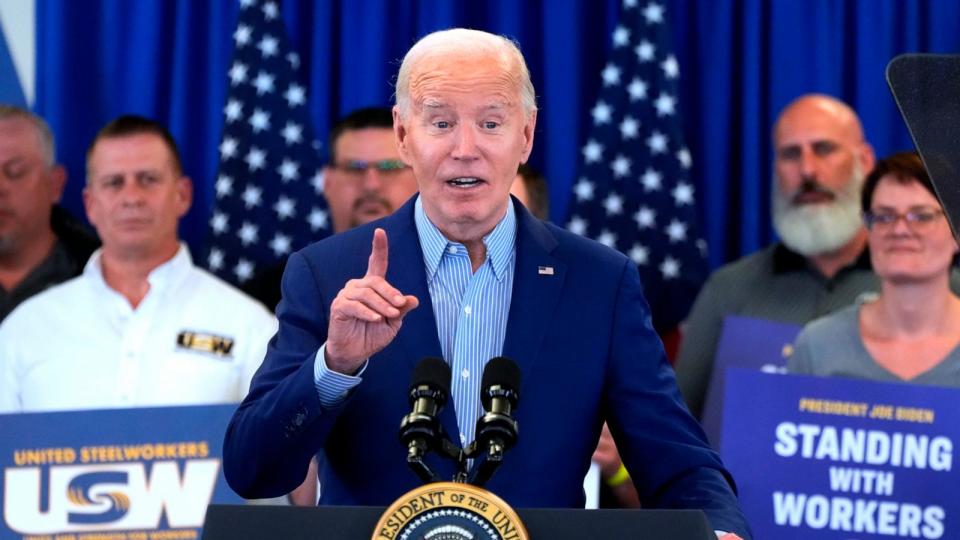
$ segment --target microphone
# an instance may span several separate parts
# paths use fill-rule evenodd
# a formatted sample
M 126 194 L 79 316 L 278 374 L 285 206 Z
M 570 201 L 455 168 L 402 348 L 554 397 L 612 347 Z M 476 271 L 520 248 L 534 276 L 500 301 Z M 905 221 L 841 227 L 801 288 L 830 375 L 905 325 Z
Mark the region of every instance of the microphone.
M 505 357 L 497 357 L 490 360 L 484 368 L 481 385 L 481 401 L 486 413 L 477 420 L 476 432 L 473 451 L 480 454 L 468 480 L 471 484 L 482 486 L 492 475 L 502 462 L 504 452 L 514 446 L 518 437 L 518 424 L 511 416 L 518 403 L 521 372 L 516 363 Z
M 439 480 L 437 476 L 423 460 L 428 451 L 437 449 L 443 437 L 438 415 L 450 394 L 451 372 L 449 365 L 440 358 L 428 357 L 420 361 L 414 369 L 408 395 L 412 411 L 402 419 L 399 434 L 400 440 L 407 448 L 407 463 L 424 482 L 433 482 Z

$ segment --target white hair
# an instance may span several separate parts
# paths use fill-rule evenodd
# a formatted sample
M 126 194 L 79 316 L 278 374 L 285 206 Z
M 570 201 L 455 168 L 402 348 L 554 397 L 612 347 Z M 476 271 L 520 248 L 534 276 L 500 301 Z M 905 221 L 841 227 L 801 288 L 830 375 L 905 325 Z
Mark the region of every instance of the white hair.
M 43 159 L 47 167 L 52 167 L 56 164 L 54 136 L 49 126 L 45 120 L 39 116 L 26 109 L 12 105 L 0 104 L 0 121 L 21 119 L 29 123 L 34 131 L 37 138 Z
M 417 64 L 428 57 L 457 56 L 477 57 L 482 56 L 492 56 L 500 58 L 504 65 L 519 77 L 520 83 L 521 104 L 528 115 L 537 110 L 535 92 L 526 63 L 518 46 L 515 42 L 505 37 L 477 30 L 461 28 L 455 28 L 431 33 L 425 36 L 412 46 L 403 59 L 399 69 L 396 85 L 396 102 L 401 116 L 406 117 L 412 108 L 409 94 L 410 76 Z
M 824 254 L 838 250 L 851 241 L 862 227 L 860 208 L 860 195 L 865 178 L 859 161 L 855 161 L 851 176 L 841 189 L 834 192 L 836 199 L 828 203 L 796 206 L 792 200 L 794 194 L 784 193 L 779 187 L 779 182 L 774 174 L 773 205 L 773 215 L 774 227 L 782 242 L 790 249 L 806 257 Z

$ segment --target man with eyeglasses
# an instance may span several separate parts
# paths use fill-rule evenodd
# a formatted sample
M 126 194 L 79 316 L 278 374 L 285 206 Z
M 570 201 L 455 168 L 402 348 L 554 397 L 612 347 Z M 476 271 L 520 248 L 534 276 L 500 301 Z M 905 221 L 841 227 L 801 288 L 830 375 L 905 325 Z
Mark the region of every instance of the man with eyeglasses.
M 330 160 L 324 171 L 324 193 L 329 205 L 334 232 L 342 232 L 391 214 L 417 191 L 417 184 L 412 172 L 400 158 L 393 136 L 392 112 L 386 108 L 365 108 L 353 112 L 337 123 L 330 132 Z
M 392 111 L 388 108 L 373 107 L 355 110 L 337 122 L 329 133 L 329 161 L 323 172 L 324 180 L 324 194 L 329 206 L 334 233 L 340 233 L 391 214 L 417 191 L 416 181 L 410 169 L 400 158 L 393 136 Z M 267 269 L 244 284 L 243 290 L 274 311 L 280 299 L 280 284 L 285 265 L 284 261 L 278 265 Z
M 698 296 L 685 325 L 676 367 L 679 386 L 690 409 L 698 417 L 702 415 L 717 347 L 725 317 L 735 315 L 801 325 L 851 304 L 862 292 L 878 290 L 878 282 L 871 268 L 860 211 L 860 194 L 865 176 L 874 166 L 874 154 L 855 112 L 846 104 L 830 96 L 813 94 L 799 97 L 782 111 L 773 129 L 774 160 L 772 205 L 774 227 L 781 240 L 756 253 L 724 266 L 712 274 Z

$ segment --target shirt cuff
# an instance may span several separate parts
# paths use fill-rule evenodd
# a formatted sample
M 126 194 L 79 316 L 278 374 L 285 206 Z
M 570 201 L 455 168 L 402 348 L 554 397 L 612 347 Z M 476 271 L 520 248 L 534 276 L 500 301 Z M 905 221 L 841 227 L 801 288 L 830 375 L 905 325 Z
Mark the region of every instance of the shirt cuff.
M 325 344 L 320 347 L 315 356 L 314 369 L 314 382 L 321 404 L 325 408 L 332 408 L 344 401 L 350 390 L 359 385 L 362 380 L 362 375 L 368 365 L 366 360 L 357 373 L 352 376 L 333 371 L 326 366 L 325 355 Z

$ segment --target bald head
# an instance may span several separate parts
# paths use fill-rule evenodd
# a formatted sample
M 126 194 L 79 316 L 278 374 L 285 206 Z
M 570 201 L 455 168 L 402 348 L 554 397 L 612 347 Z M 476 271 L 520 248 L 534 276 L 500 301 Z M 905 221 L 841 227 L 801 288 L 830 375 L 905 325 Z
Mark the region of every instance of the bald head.
M 788 138 L 798 129 L 809 128 L 818 125 L 825 128 L 829 125 L 829 131 L 835 136 L 852 144 L 861 143 L 865 141 L 861 123 L 856 113 L 845 103 L 830 96 L 819 94 L 809 94 L 797 98 L 783 109 L 774 127 L 773 134 L 774 147 L 778 146 L 778 141 Z

